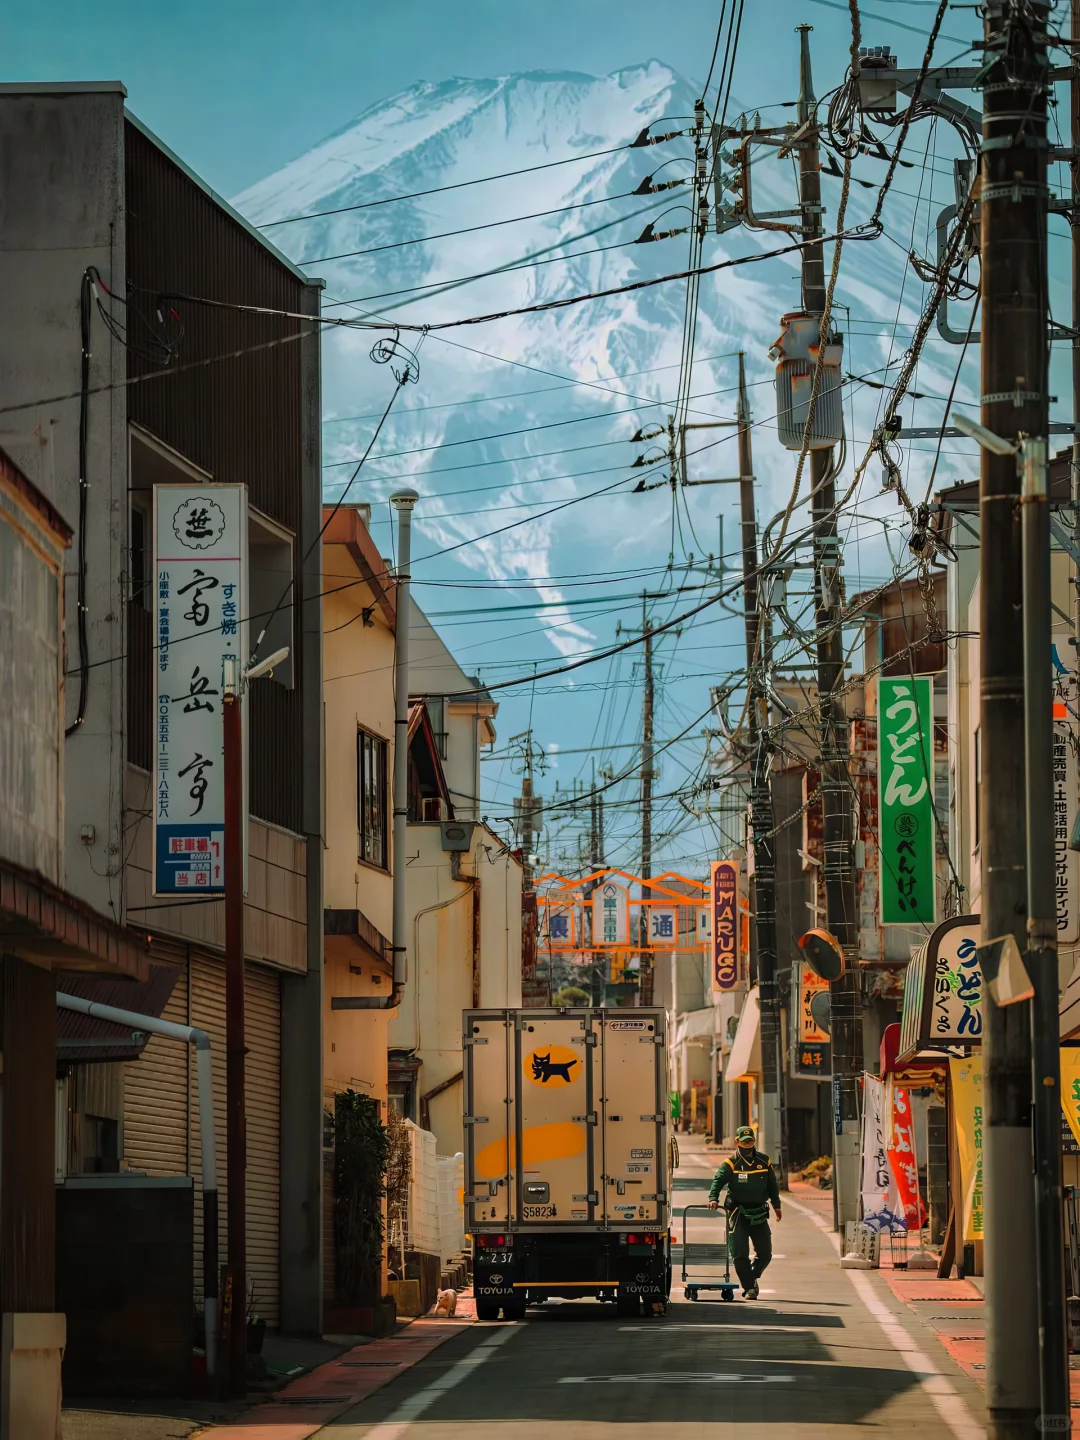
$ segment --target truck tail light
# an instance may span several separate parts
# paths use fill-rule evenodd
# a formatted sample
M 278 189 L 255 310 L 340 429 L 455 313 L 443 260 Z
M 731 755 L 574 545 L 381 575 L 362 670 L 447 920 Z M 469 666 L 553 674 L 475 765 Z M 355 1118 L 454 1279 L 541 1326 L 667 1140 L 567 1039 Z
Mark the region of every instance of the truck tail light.
M 506 1236 L 479 1235 L 476 1238 L 476 1244 L 478 1248 L 497 1248 L 506 1246 Z
M 632 1233 L 627 1236 L 627 1240 L 629 1244 L 643 1244 L 655 1247 L 656 1243 L 656 1236 L 652 1234 L 636 1234 Z

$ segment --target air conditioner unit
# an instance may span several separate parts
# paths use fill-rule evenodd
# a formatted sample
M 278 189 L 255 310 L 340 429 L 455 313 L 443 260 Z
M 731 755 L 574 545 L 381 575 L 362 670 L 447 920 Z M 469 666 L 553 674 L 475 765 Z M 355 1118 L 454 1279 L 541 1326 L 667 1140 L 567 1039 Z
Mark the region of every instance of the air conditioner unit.
M 422 800 L 423 821 L 428 822 L 441 822 L 443 818 L 443 802 L 441 797 L 429 797 Z

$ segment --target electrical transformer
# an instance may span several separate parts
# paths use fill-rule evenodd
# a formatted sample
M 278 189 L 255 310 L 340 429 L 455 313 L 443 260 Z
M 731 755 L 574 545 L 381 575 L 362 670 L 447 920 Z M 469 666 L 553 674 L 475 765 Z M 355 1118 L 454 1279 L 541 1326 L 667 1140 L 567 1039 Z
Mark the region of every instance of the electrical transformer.
M 802 312 L 794 312 L 782 317 L 782 333 L 770 350 L 770 358 L 776 360 L 776 392 L 778 433 L 781 444 L 790 450 L 801 451 L 815 370 L 819 353 L 820 316 Z M 843 439 L 842 338 L 835 330 L 826 345 L 809 441 L 810 450 L 832 447 Z

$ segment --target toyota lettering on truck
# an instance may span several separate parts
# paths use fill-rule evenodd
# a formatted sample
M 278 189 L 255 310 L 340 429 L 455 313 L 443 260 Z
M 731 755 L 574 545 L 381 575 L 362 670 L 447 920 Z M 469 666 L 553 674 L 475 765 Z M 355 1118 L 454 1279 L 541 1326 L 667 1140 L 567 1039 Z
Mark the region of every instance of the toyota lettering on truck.
M 464 1013 L 465 1201 L 475 1254 L 475 1291 L 479 1319 L 523 1319 L 528 1307 L 553 1299 L 593 1299 L 610 1303 L 619 1317 L 664 1314 L 672 1279 L 670 1266 L 666 1019 L 663 1009 L 641 1009 L 630 1019 L 602 1010 L 466 1010 Z

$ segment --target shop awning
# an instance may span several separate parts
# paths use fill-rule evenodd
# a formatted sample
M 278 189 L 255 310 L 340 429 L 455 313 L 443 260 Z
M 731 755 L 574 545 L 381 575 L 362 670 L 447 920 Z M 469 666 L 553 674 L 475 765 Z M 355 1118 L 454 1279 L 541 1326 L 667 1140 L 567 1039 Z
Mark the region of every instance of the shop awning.
M 715 1008 L 711 1006 L 707 1008 L 685 1013 L 680 1019 L 676 1028 L 673 1043 L 677 1045 L 693 1041 L 712 1040 L 715 1034 Z
M 147 957 L 150 946 L 145 934 L 122 926 L 41 876 L 0 856 L 0 940 L 4 949 L 30 962 L 58 971 L 98 973 L 142 981 L 148 977 Z
M 95 1063 L 137 1060 L 150 1036 L 145 1032 L 135 1032 L 132 1028 L 65 1009 L 57 1009 L 57 1059 L 69 1063 Z M 171 996 L 181 972 L 180 967 L 150 963 L 148 978 L 140 983 L 122 979 L 62 976 L 57 981 L 58 992 L 154 1018 L 160 1018 Z
M 760 1011 L 758 986 L 754 986 L 748 993 L 741 1013 L 729 1056 L 725 1065 L 723 1078 L 725 1082 L 753 1079 L 761 1075 Z

